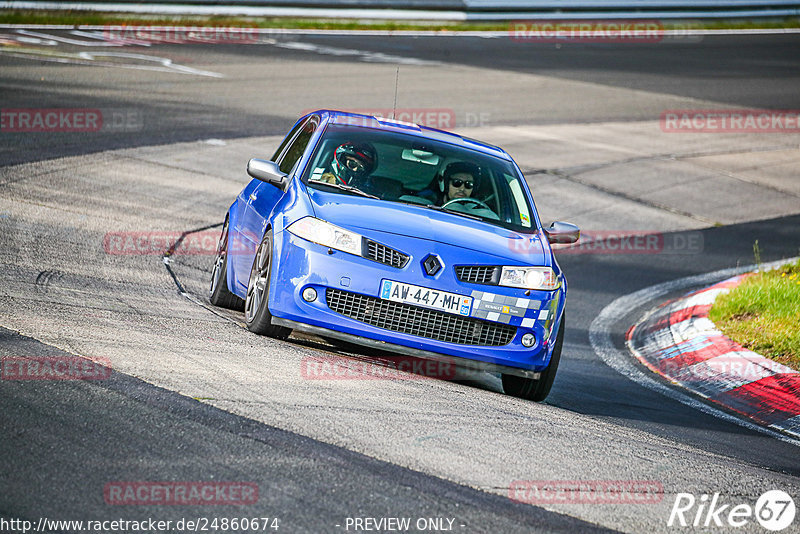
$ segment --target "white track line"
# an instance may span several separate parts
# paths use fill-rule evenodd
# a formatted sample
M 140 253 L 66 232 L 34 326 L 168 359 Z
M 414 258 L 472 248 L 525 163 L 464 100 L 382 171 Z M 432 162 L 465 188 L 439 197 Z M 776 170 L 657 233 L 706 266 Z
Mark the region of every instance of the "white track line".
M 323 55 L 329 55 L 341 57 L 357 57 L 361 60 L 366 62 L 399 64 L 408 65 L 438 65 L 439 62 L 399 56 L 377 52 L 370 52 L 366 51 L 305 43 L 294 41 L 287 42 L 275 42 L 274 46 L 286 49 L 303 51 L 315 53 Z
M 90 47 L 98 47 L 121 46 L 121 44 L 112 42 L 105 40 L 98 40 L 95 36 L 92 41 L 73 39 L 56 35 L 46 34 L 23 29 L 19 29 L 15 31 L 19 34 L 31 37 L 52 40 L 71 45 Z
M 0 54 L 14 57 L 59 63 L 104 67 L 152 71 L 220 78 L 225 78 L 224 74 L 197 69 L 183 65 L 173 63 L 171 59 L 155 56 L 106 51 L 86 51 L 75 54 L 71 53 L 52 52 L 35 49 L 4 48 L 0 47 Z M 144 63 L 125 63 L 114 61 L 97 61 L 102 57 L 118 58 L 135 62 L 146 62 Z
M 800 441 L 715 408 L 663 383 L 658 381 L 633 364 L 633 357 L 617 349 L 611 340 L 611 328 L 617 320 L 631 310 L 647 304 L 671 292 L 695 286 L 701 286 L 758 269 L 756 265 L 732 268 L 684 278 L 652 286 L 618 298 L 604 308 L 591 324 L 589 331 L 590 342 L 594 350 L 606 364 L 631 380 L 663 395 L 702 412 L 767 435 L 799 447 Z M 774 268 L 795 260 L 788 259 L 760 265 L 762 270 Z

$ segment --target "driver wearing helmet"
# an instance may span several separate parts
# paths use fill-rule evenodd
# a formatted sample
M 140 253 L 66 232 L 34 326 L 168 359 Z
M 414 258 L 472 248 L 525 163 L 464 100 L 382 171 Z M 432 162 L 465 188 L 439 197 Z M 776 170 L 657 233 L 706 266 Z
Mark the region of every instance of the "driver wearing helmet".
M 333 158 L 331 162 L 331 171 L 321 175 L 321 181 L 358 186 L 363 185 L 366 179 L 377 167 L 377 152 L 371 143 L 351 142 L 347 141 L 335 149 Z
M 479 185 L 481 176 L 480 168 L 478 166 L 468 162 L 453 162 L 446 167 L 443 173 L 443 188 L 442 205 L 455 199 L 471 197 L 474 190 Z

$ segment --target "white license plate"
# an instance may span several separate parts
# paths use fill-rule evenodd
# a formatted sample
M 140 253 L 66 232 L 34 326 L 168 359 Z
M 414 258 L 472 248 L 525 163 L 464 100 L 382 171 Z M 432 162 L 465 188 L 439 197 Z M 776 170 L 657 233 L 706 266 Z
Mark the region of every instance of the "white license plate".
M 383 299 L 420 306 L 469 317 L 473 298 L 457 294 L 389 280 L 382 280 L 380 297 Z

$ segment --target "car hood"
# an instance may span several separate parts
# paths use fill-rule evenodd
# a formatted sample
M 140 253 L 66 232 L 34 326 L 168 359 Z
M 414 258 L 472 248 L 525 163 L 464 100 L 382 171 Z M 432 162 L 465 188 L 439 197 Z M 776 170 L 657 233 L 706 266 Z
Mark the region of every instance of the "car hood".
M 411 205 L 322 191 L 308 187 L 308 194 L 316 216 L 339 226 L 357 231 L 372 230 L 448 244 L 519 263 L 542 265 L 550 265 L 544 250 L 541 232 L 526 234 L 454 214 Z

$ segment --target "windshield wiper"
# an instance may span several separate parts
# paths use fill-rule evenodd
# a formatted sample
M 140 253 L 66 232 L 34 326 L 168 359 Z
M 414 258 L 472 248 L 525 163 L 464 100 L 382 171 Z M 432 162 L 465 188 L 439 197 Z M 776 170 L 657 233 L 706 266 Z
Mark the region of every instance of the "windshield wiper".
M 481 221 L 486 220 L 482 217 L 477 215 L 466 213 L 461 211 L 448 209 L 434 204 L 429 205 L 423 205 L 428 208 L 455 214 L 462 215 L 466 217 Z
M 393 202 L 403 203 L 407 205 L 426 208 L 464 216 L 472 219 L 486 222 L 486 221 L 490 222 L 495 220 L 478 215 L 470 214 L 465 212 L 454 210 L 448 209 L 438 205 L 434 204 L 426 204 L 401 200 L 397 200 Z
M 338 189 L 344 191 L 357 194 L 366 197 L 376 199 L 380 199 L 380 197 L 374 195 L 366 192 L 354 186 L 343 184 L 316 181 L 311 182 L 316 185 L 321 185 Z

